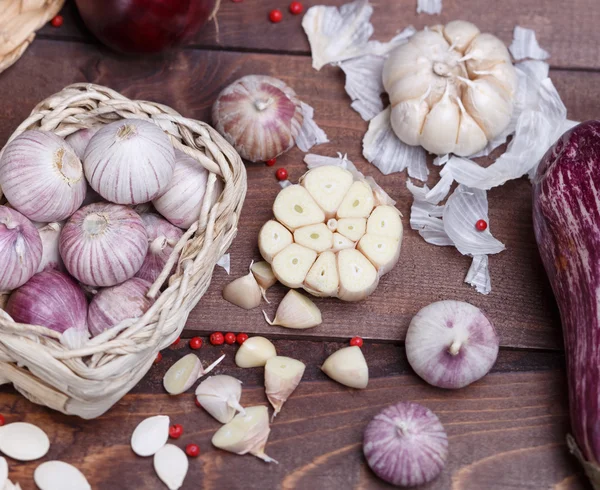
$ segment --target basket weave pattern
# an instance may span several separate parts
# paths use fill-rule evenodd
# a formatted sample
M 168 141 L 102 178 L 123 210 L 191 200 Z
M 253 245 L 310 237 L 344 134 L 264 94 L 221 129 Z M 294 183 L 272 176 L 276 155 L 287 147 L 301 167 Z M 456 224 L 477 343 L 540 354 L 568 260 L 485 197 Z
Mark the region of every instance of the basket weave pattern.
M 185 118 L 171 108 L 156 103 L 131 100 L 106 87 L 82 83 L 71 85 L 40 103 L 10 137 L 9 142 L 24 131 L 32 129 L 51 131 L 62 137 L 81 129 L 126 118 L 146 119 L 156 124 L 168 134 L 174 147 L 194 158 L 209 171 L 206 195 L 199 220 L 188 229 L 175 247 L 164 269 L 148 294 L 157 298 L 152 307 L 139 319 L 128 320 L 93 338 L 81 349 L 69 350 L 59 342 L 60 334 L 44 327 L 15 323 L 0 309 L 0 383 L 12 383 L 19 392 L 32 401 L 67 414 L 73 414 L 88 419 L 101 415 L 137 384 L 151 366 L 158 352 L 172 343 L 180 335 L 189 314 L 208 288 L 216 262 L 228 249 L 237 232 L 237 226 L 246 191 L 246 175 L 244 165 L 236 151 L 212 128 L 205 123 Z M 223 191 L 214 204 L 210 197 L 217 191 L 217 178 L 223 183 Z

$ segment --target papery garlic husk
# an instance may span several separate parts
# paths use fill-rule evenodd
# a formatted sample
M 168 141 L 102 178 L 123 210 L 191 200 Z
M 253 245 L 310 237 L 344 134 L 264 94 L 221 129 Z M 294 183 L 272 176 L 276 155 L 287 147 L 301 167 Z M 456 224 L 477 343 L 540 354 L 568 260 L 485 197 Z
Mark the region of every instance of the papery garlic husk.
M 248 310 L 258 307 L 260 304 L 262 296 L 262 290 L 251 271 L 246 275 L 236 279 L 225 286 L 222 292 L 222 295 L 225 300 L 241 308 Z
M 74 213 L 82 204 L 86 191 L 86 183 L 81 162 L 73 150 L 63 139 L 51 132 L 34 130 L 23 132 L 5 147 L 0 160 L 0 186 L 5 196 L 12 206 L 31 220 L 42 222 L 52 222 L 64 220 Z
M 197 402 L 212 416 L 221 423 L 225 424 L 231 421 L 237 412 L 245 415 L 245 409 L 241 406 L 239 401 L 241 397 L 242 389 L 242 382 L 232 376 L 224 375 L 218 375 L 209 377 L 198 385 L 195 392 Z
M 296 388 L 300 382 L 305 370 L 305 364 L 292 358 L 281 356 L 275 356 L 267 361 L 265 368 L 265 391 L 268 399 L 274 409 L 273 418 L 280 412 L 283 405 Z
M 89 128 L 84 128 L 77 131 L 67 136 L 65 140 L 73 149 L 78 158 L 82 161 L 88 144 L 91 139 L 102 126 L 103 125 L 96 125 Z
M 243 158 L 252 161 L 266 161 L 276 157 L 293 147 L 301 129 L 304 118 L 301 107 L 301 103 L 293 89 L 277 78 L 261 75 L 249 75 L 239 79 L 228 86 L 218 95 L 212 109 L 212 118 L 215 129 L 232 145 Z
M 236 354 L 235 362 L 238 367 L 245 368 L 260 367 L 264 366 L 269 359 L 277 355 L 275 347 L 269 340 L 261 336 L 254 336 L 247 339 L 239 348 Z
M 172 395 L 177 395 L 186 391 L 202 376 L 210 372 L 225 358 L 224 354 L 204 370 L 198 357 L 195 354 L 191 353 L 180 359 L 170 367 L 163 377 L 163 385 L 166 391 Z
M 240 455 L 251 454 L 259 458 L 268 463 L 272 462 L 277 463 L 276 461 L 265 454 L 264 450 L 270 432 L 268 410 L 266 406 L 253 406 L 246 408 L 244 415 L 240 413 L 235 416 L 232 421 L 222 427 L 213 435 L 212 444 L 216 447 Z
M 349 346 L 341 349 L 331 354 L 323 364 L 321 368 L 324 373 L 332 379 L 344 385 L 352 388 L 363 389 L 367 387 L 369 378 L 368 367 L 361 350 L 358 346 Z
M 85 176 L 93 189 L 110 202 L 131 205 L 150 201 L 164 193 L 173 176 L 175 167 L 175 156 L 174 149 L 165 132 L 156 125 L 150 122 L 136 119 L 126 119 L 107 124 L 92 137 L 86 149 L 83 161 Z
M 322 318 L 321 313 L 317 306 L 308 298 L 291 288 L 278 306 L 274 320 L 270 321 L 265 312 L 263 311 L 266 321 L 271 325 L 276 325 L 294 329 L 305 329 L 314 327 L 322 323 Z
M 42 245 L 43 249 L 42 256 L 37 272 L 41 272 L 45 270 L 53 270 L 66 271 L 59 250 L 59 240 L 60 234 L 64 225 L 61 223 L 56 223 L 41 224 L 38 228 L 38 232 L 42 241 Z
M 28 219 L 17 211 L 6 206 L 0 206 L 0 293 L 11 291 L 27 282 L 37 271 L 43 255 L 43 245 L 38 231 Z

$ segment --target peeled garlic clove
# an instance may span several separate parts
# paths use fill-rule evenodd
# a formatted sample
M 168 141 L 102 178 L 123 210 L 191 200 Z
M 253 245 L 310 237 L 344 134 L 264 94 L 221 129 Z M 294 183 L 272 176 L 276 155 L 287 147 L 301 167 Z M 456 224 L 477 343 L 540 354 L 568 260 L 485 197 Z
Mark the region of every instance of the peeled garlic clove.
M 295 243 L 301 245 L 317 252 L 318 253 L 331 249 L 333 244 L 333 235 L 325 223 L 318 223 L 320 224 L 306 226 L 295 230 L 293 235 Z
M 277 220 L 291 230 L 313 224 L 321 223 L 325 221 L 325 217 L 324 213 L 305 188 L 299 185 L 291 185 L 282 190 L 277 196 L 273 205 L 273 212 Z
M 297 288 L 301 286 L 305 279 L 308 272 L 317 258 L 317 253 L 313 250 L 307 248 L 295 243 L 293 243 L 276 255 L 272 263 L 272 269 L 279 282 L 290 288 Z
M 222 292 L 222 295 L 225 300 L 241 308 L 248 310 L 258 307 L 260 305 L 262 294 L 261 288 L 257 282 L 253 273 L 251 271 L 246 275 L 238 278 L 226 285 Z
M 61 461 L 47 461 L 38 466 L 34 472 L 34 481 L 40 490 L 91 490 L 91 486 L 81 471 L 76 467 Z
M 457 21 L 452 21 L 445 25 L 443 29 L 443 35 L 450 45 L 459 52 L 463 53 L 476 36 L 480 33 L 479 29 L 473 24 L 469 22 L 461 20 L 455 20 Z
M 169 416 L 159 415 L 147 418 L 138 424 L 131 437 L 131 446 L 133 451 L 139 456 L 146 457 L 155 454 L 159 449 L 165 445 L 168 440 L 169 434 L 169 427 L 170 421 Z
M 400 242 L 398 239 L 379 235 L 365 234 L 356 247 L 376 268 L 380 276 L 385 274 L 391 270 L 397 263 L 400 255 Z
M 399 212 L 394 206 L 382 205 L 375 208 L 371 214 L 367 222 L 366 233 L 394 238 L 401 240 L 403 235 L 403 228 Z
M 378 282 L 378 277 L 376 269 L 366 257 L 360 252 L 354 249 L 345 249 L 338 252 L 338 268 L 340 279 L 340 285 L 338 295 L 339 298 L 345 301 L 358 301 L 363 299 L 370 295 L 376 289 Z
M 165 444 L 154 456 L 154 468 L 161 481 L 167 486 L 169 490 L 178 490 L 182 486 L 188 471 L 188 459 L 185 453 L 177 446 L 170 444 Z
M 304 287 L 309 289 L 312 294 L 327 296 L 334 296 L 337 294 L 339 285 L 339 277 L 337 267 L 337 259 L 334 253 L 329 250 L 319 255 L 319 256 L 308 273 L 305 280 Z
M 257 282 L 264 292 L 267 290 L 277 282 L 276 278 L 269 263 L 265 261 L 255 262 L 250 268 Z
M 265 365 L 268 359 L 277 355 L 274 345 L 267 339 L 261 336 L 255 336 L 249 338 L 241 345 L 236 354 L 235 361 L 237 366 L 241 368 L 245 368 L 260 367 Z
M 374 206 L 374 199 L 372 190 L 368 183 L 361 181 L 355 181 L 346 194 L 337 211 L 337 218 L 367 218 L 370 214 Z
M 438 102 L 431 109 L 425 120 L 421 133 L 421 144 L 431 152 L 437 154 L 445 154 L 453 151 L 456 142 L 460 118 L 460 108 L 449 96 L 447 91 L 446 95 Z
M 224 375 L 212 376 L 201 382 L 197 388 L 195 393 L 198 403 L 212 416 L 221 423 L 226 424 L 232 420 L 236 412 L 245 413 L 244 409 L 239 402 L 242 390 L 242 382 L 232 376 Z
M 16 422 L 0 427 L 0 451 L 9 457 L 19 461 L 31 461 L 41 458 L 46 455 L 50 447 L 50 442 L 48 437 L 44 431 L 38 427 L 32 424 L 20 422 Z
M 332 379 L 346 386 L 353 388 L 362 389 L 367 387 L 369 377 L 367 364 L 361 350 L 358 346 L 351 346 L 340 349 L 329 356 L 324 363 L 321 368 L 324 373 Z
M 365 233 L 367 220 L 363 218 L 343 218 L 338 221 L 337 232 L 350 240 L 354 242 L 358 241 Z
M 0 456 L 0 489 L 4 489 L 6 483 L 8 479 L 8 464 L 5 458 Z
M 268 399 L 275 411 L 273 417 L 280 412 L 282 406 L 296 388 L 300 382 L 305 370 L 305 364 L 297 360 L 279 355 L 268 360 L 265 366 L 265 391 Z
M 344 236 L 338 233 L 333 233 L 333 246 L 332 251 L 335 253 L 345 249 L 353 249 L 355 246 L 355 242 Z
M 469 82 L 463 97 L 463 103 L 465 108 L 477 123 L 484 131 L 489 139 L 500 133 L 509 123 L 512 113 L 513 106 L 512 101 L 506 92 L 496 83 L 490 80 L 489 77 L 483 77 L 476 80 Z
M 289 245 L 293 243 L 293 238 L 291 233 L 282 225 L 276 221 L 270 220 L 264 224 L 259 233 L 258 242 L 259 249 L 262 256 L 268 263 L 272 263 L 273 259 L 278 253 Z
M 166 373 L 163 379 L 163 385 L 166 391 L 172 395 L 177 395 L 183 393 L 193 385 L 200 377 L 209 372 L 217 365 L 221 362 L 225 355 L 223 355 L 212 364 L 204 370 L 198 357 L 194 354 L 188 354 L 172 365 Z
M 310 299 L 291 288 L 283 299 L 278 307 L 275 318 L 271 323 L 267 316 L 263 311 L 266 321 L 271 325 L 277 325 L 289 328 L 300 329 L 306 329 L 322 324 L 322 318 L 321 313 L 318 308 Z
M 344 197 L 353 183 L 354 179 L 351 172 L 343 168 L 334 166 L 321 166 L 313 169 L 302 177 L 301 184 L 310 194 L 319 206 L 325 213 L 326 218 L 333 218 Z
M 246 408 L 246 413 L 236 415 L 233 420 L 219 429 L 214 435 L 212 439 L 212 444 L 216 447 L 237 454 L 242 455 L 250 453 L 266 462 L 277 462 L 265 454 L 264 450 L 270 431 L 267 406 L 254 406 Z M 246 344 L 246 340 L 242 346 Z

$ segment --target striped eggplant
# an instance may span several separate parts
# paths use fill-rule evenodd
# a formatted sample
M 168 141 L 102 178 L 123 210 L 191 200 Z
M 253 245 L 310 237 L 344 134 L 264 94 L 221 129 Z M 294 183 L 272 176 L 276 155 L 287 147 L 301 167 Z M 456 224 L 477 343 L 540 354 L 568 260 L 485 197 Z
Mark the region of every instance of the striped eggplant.
M 571 422 L 573 436 L 568 436 L 569 449 L 580 459 L 595 489 L 600 489 L 600 120 L 583 122 L 565 133 L 542 159 L 533 182 L 533 220 L 536 240 L 560 310 L 566 354 Z

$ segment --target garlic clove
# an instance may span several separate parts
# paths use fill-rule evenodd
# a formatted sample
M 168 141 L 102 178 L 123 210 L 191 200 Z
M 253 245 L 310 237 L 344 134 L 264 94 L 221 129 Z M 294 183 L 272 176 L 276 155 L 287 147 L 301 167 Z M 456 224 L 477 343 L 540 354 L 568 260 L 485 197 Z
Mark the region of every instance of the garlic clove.
M 501 132 L 509 123 L 512 113 L 513 106 L 510 96 L 490 77 L 482 77 L 476 80 L 468 82 L 463 97 L 463 105 L 477 123 L 484 131 L 489 140 Z
M 278 222 L 273 220 L 270 220 L 264 224 L 259 233 L 258 242 L 259 249 L 262 256 L 268 263 L 272 263 L 273 259 L 278 253 L 289 245 L 293 243 L 293 238 L 291 232 Z
M 241 368 L 245 368 L 260 367 L 265 365 L 268 359 L 277 355 L 275 347 L 269 340 L 261 336 L 255 336 L 247 339 L 239 348 L 236 354 L 235 361 L 236 365 Z
M 341 167 L 331 166 L 321 166 L 313 169 L 302 177 L 301 184 L 310 194 L 319 206 L 325 213 L 326 218 L 333 218 L 344 197 L 353 183 L 354 179 L 351 172 Z
M 506 46 L 500 39 L 493 35 L 488 33 L 482 33 L 475 37 L 465 52 L 466 68 L 470 76 L 474 75 L 479 71 L 485 71 L 491 69 L 495 65 L 501 62 L 511 62 L 510 55 Z
M 337 267 L 337 259 L 334 253 L 329 250 L 319 255 L 319 256 L 309 271 L 305 280 L 304 287 L 309 289 L 312 294 L 327 296 L 334 296 L 337 294 L 339 285 L 339 277 Z
M 250 453 L 266 462 L 277 462 L 265 454 L 264 450 L 270 431 L 267 406 L 254 406 L 246 408 L 246 413 L 236 415 L 232 421 L 222 427 L 213 435 L 212 444 L 218 448 L 241 455 Z
M 92 488 L 83 473 L 76 467 L 64 462 L 55 460 L 45 462 L 38 466 L 34 472 L 34 481 L 40 490 L 90 490 Z
M 144 457 L 151 456 L 156 453 L 159 449 L 165 445 L 168 440 L 169 434 L 169 427 L 170 421 L 169 416 L 159 415 L 147 418 L 138 424 L 131 436 L 131 447 L 135 454 Z
M 374 197 L 371 187 L 365 181 L 355 181 L 346 194 L 337 212 L 337 218 L 367 218 L 370 214 L 374 206 Z
M 208 373 L 222 361 L 225 356 L 224 354 L 204 370 L 198 357 L 194 354 L 190 353 L 179 360 L 169 368 L 163 379 L 163 385 L 166 391 L 172 395 L 177 395 L 186 391 L 202 376 Z
M 394 132 L 403 142 L 409 145 L 416 146 L 420 145 L 421 131 L 424 125 L 426 117 L 430 109 L 428 103 L 421 98 L 415 98 L 403 101 L 392 107 L 390 122 Z
M 242 390 L 242 382 L 232 376 L 224 375 L 218 375 L 209 377 L 200 383 L 195 392 L 196 398 L 202 407 L 212 416 L 221 423 L 226 424 L 232 420 L 236 412 L 245 413 L 245 409 L 241 406 L 239 402 Z
M 299 185 L 291 185 L 282 190 L 277 196 L 273 205 L 273 212 L 277 220 L 292 231 L 303 226 L 325 222 L 325 217 L 324 213 L 305 188 Z
M 329 356 L 324 363 L 321 368 L 324 373 L 332 379 L 346 386 L 353 388 L 362 389 L 367 387 L 369 377 L 367 364 L 361 350 L 358 346 L 351 346 L 340 349 Z
M 461 53 L 463 53 L 476 36 L 480 33 L 479 29 L 473 24 L 469 22 L 461 20 L 456 20 L 450 22 L 443 27 L 443 34 L 448 43 L 455 49 Z
M 257 282 L 264 292 L 267 290 L 277 282 L 276 278 L 269 263 L 265 261 L 255 262 L 250 268 Z
M 188 471 L 189 462 L 187 457 L 183 450 L 176 446 L 171 444 L 165 444 L 154 456 L 154 468 L 161 481 L 167 486 L 169 490 L 178 490 L 182 486 Z
M 367 222 L 366 233 L 394 238 L 401 240 L 403 235 L 403 226 L 401 220 L 399 211 L 395 207 L 386 205 L 380 205 L 374 209 Z
M 236 279 L 225 286 L 222 292 L 222 295 L 225 300 L 241 308 L 248 310 L 258 307 L 260 304 L 262 296 L 262 291 L 252 272 L 247 273 L 249 274 Z
M 0 456 L 0 489 L 4 489 L 5 486 L 8 479 L 8 464 L 5 458 Z
M 268 399 L 274 409 L 273 418 L 279 413 L 283 405 L 296 388 L 300 382 L 305 370 L 305 364 L 292 358 L 281 356 L 275 356 L 267 361 L 265 368 L 265 391 Z
M 423 55 L 420 49 L 413 42 L 408 42 L 393 49 L 388 56 L 390 63 L 385 63 L 382 74 L 382 78 L 385 89 L 391 96 L 396 94 L 392 88 L 393 80 L 399 79 L 411 74 L 416 70 L 431 71 L 430 63 Z M 391 100 L 393 107 L 402 101 L 395 99 Z
M 371 263 L 360 251 L 353 249 L 340 250 L 337 257 L 340 282 L 338 297 L 345 301 L 359 301 L 367 297 L 376 289 L 378 282 L 378 275 L 376 269 Z
M 276 255 L 272 263 L 273 272 L 279 281 L 286 286 L 290 288 L 297 288 L 302 285 L 308 272 L 317 258 L 317 253 L 313 250 L 309 249 L 298 244 L 293 243 Z
M 338 221 L 337 232 L 352 241 L 356 242 L 365 234 L 366 228 L 367 220 L 363 218 L 343 218 Z
M 33 424 L 21 422 L 16 422 L 0 427 L 0 451 L 9 457 L 19 461 L 32 461 L 41 458 L 46 455 L 50 447 L 50 442 L 48 437 L 44 431 Z
M 291 288 L 278 306 L 275 319 L 271 322 L 263 310 L 266 321 L 271 325 L 277 325 L 289 328 L 298 329 L 306 329 L 322 324 L 322 318 L 321 313 L 317 306 L 308 298 Z
M 421 131 L 421 143 L 429 151 L 436 154 L 444 154 L 453 151 L 456 142 L 460 118 L 460 110 L 458 106 L 450 97 L 446 91 L 446 95 L 432 107 L 426 118 Z
M 453 153 L 460 156 L 467 156 L 472 155 L 482 150 L 487 145 L 488 141 L 487 137 L 482 129 L 465 109 L 460 99 L 457 99 L 461 113 L 457 139 L 454 148 Z
M 314 225 L 309 225 L 295 230 L 293 235 L 295 243 L 301 245 L 317 252 L 318 253 L 331 249 L 333 244 L 333 235 L 325 223 L 321 223 Z
M 347 249 L 351 249 L 355 248 L 355 242 L 342 235 L 338 233 L 333 233 L 333 246 L 332 250 L 335 254 L 341 250 Z
M 395 266 L 399 259 L 400 253 L 400 240 L 393 238 L 379 235 L 365 234 L 356 247 L 376 268 L 380 276 L 384 275 L 388 272 Z

